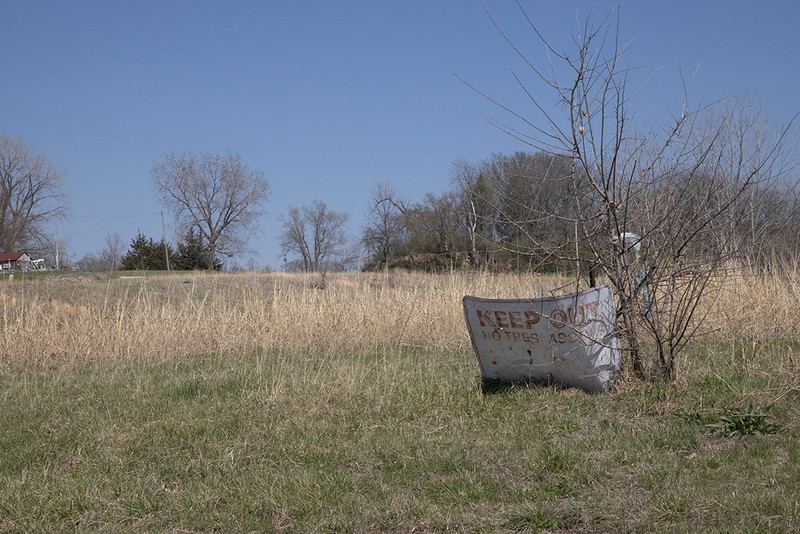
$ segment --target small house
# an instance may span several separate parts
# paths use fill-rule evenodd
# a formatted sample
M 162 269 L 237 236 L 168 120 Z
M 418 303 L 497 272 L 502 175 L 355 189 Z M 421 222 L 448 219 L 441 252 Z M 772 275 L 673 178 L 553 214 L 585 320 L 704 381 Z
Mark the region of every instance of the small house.
M 33 269 L 33 262 L 30 256 L 25 252 L 11 252 L 7 253 L 0 253 L 0 270 L 28 271 Z

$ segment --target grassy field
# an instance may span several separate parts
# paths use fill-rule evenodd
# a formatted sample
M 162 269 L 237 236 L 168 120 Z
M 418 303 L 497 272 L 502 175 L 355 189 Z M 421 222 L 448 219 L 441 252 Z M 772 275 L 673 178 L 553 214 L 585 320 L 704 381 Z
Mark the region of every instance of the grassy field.
M 608 394 L 590 395 L 572 389 L 482 385 L 463 322 L 460 299 L 466 293 L 482 296 L 536 296 L 559 290 L 565 282 L 553 278 L 488 276 L 338 275 L 327 278 L 275 275 L 178 275 L 131 278 L 115 276 L 30 277 L 0 284 L 3 353 L 0 380 L 0 531 L 257 532 L 732 532 L 794 531 L 800 528 L 800 399 L 797 324 L 792 278 L 732 280 L 731 289 L 710 304 L 710 333 L 681 358 L 678 381 L 670 385 L 622 380 Z

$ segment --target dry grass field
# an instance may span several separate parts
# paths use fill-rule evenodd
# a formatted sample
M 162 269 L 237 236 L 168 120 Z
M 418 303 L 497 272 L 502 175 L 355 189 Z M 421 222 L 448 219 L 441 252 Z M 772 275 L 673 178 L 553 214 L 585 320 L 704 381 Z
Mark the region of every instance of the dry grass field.
M 39 273 L 0 282 L 1 344 L 0 373 L 0 531 L 243 532 L 733 532 L 797 531 L 800 520 L 800 425 L 798 281 L 795 276 L 749 274 L 728 277 L 719 296 L 707 304 L 705 330 L 679 361 L 678 380 L 671 385 L 623 379 L 608 393 L 593 395 L 552 387 L 516 386 L 489 391 L 483 389 L 464 323 L 460 299 L 466 294 L 488 297 L 531 297 L 572 290 L 567 280 L 551 277 L 477 274 L 427 275 L 405 273 L 328 275 L 158 273 L 97 275 Z
M 87 361 L 145 361 L 154 357 L 184 358 L 203 354 L 306 349 L 318 351 L 335 350 L 372 350 L 378 347 L 422 347 L 428 349 L 465 349 L 469 346 L 460 299 L 467 293 L 489 296 L 547 294 L 563 282 L 552 278 L 476 275 L 433 276 L 401 273 L 381 274 L 330 274 L 324 280 L 318 275 L 270 274 L 182 274 L 102 277 L 92 276 L 39 277 L 0 285 L 0 308 L 3 324 L 3 354 L 11 355 L 3 364 L 51 363 L 56 364 L 83 363 Z
M 0 285 L 0 312 L 2 316 L 2 367 L 31 364 L 64 365 L 94 361 L 146 361 L 154 357 L 183 358 L 206 354 L 237 354 L 250 351 L 329 350 L 370 351 L 380 347 L 437 350 L 470 350 L 460 301 L 465 294 L 486 297 L 528 298 L 573 291 L 572 281 L 552 276 L 472 274 L 432 275 L 404 273 L 375 274 L 367 273 L 330 274 L 323 280 L 319 275 L 277 274 L 208 274 L 174 273 L 133 276 L 32 276 Z M 701 312 L 706 318 L 700 341 L 726 340 L 755 343 L 768 339 L 793 338 L 800 323 L 800 279 L 795 276 L 760 276 L 751 274 L 727 277 L 723 291 Z

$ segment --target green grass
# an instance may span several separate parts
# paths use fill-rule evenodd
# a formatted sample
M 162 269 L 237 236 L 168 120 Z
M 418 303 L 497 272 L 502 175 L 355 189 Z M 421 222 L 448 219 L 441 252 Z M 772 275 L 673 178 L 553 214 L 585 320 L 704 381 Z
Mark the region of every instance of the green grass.
M 554 532 L 749 532 L 797 530 L 800 519 L 800 456 L 798 391 L 793 385 L 796 355 L 782 345 L 758 361 L 739 366 L 738 356 L 722 346 L 695 351 L 676 386 L 625 382 L 609 394 L 595 395 L 549 387 L 517 386 L 483 390 L 471 352 L 439 352 L 395 348 L 376 353 L 294 352 L 117 364 L 90 364 L 68 368 L 36 366 L 11 369 L 0 378 L 0 531 L 245 532 Z M 764 424 L 776 425 L 775 431 L 731 434 L 708 431 L 708 418 L 748 414 L 747 407 L 769 407 Z

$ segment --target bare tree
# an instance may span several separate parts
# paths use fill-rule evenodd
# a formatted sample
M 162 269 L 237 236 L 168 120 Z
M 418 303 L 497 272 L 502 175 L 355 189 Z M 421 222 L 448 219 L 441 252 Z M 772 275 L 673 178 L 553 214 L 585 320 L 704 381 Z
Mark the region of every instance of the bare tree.
M 444 268 L 451 269 L 455 267 L 459 257 L 468 247 L 467 243 L 468 239 L 459 216 L 459 196 L 456 192 L 450 191 L 439 195 L 427 193 L 422 202 L 411 205 L 404 211 L 407 222 L 407 247 L 408 251 L 415 250 L 426 254 L 425 263 L 431 265 L 427 268 L 439 269 Z
M 763 261 L 783 232 L 792 223 L 797 182 L 788 178 L 795 167 L 786 145 L 778 137 L 784 133 L 771 125 L 764 115 L 759 105 L 751 100 L 731 99 L 706 120 L 709 129 L 724 128 L 727 133 L 723 142 L 716 143 L 708 160 L 715 161 L 713 169 L 706 168 L 706 173 L 714 173 L 728 178 L 723 186 L 746 189 L 722 215 L 716 226 L 716 245 L 743 264 L 752 265 Z M 716 191 L 712 199 L 717 203 L 724 199 Z M 755 168 L 761 168 L 756 176 L 749 175 Z
M 495 242 L 496 228 L 498 211 L 495 207 L 494 187 L 480 167 L 471 164 L 464 160 L 457 160 L 451 166 L 451 176 L 456 188 L 458 212 L 463 226 L 467 233 L 469 245 L 468 257 L 470 265 L 474 267 L 487 264 L 489 259 L 488 250 Z
M 65 171 L 53 165 L 45 156 L 35 153 L 32 147 L 21 137 L 12 138 L 4 134 L 0 138 L 0 250 L 11 251 L 23 248 L 36 248 L 47 239 L 43 226 L 50 221 L 63 215 L 65 209 L 61 183 Z
M 304 272 L 320 272 L 343 269 L 343 263 L 353 263 L 352 252 L 346 245 L 347 239 L 345 225 L 349 217 L 347 213 L 330 210 L 323 201 L 314 201 L 313 205 L 300 208 L 290 207 L 287 215 L 279 217 L 283 228 L 280 238 L 283 253 L 294 253 L 300 255 L 299 264 Z
M 103 266 L 104 270 L 115 270 L 120 266 L 122 257 L 127 248 L 127 246 L 119 233 L 110 233 L 106 235 L 103 248 L 100 252 L 99 258 Z
M 269 185 L 262 172 L 251 169 L 243 162 L 239 154 L 229 152 L 224 155 L 206 153 L 199 156 L 189 153 L 178 156 L 167 154 L 162 161 L 155 164 L 151 170 L 153 181 L 162 202 L 174 215 L 179 227 L 179 233 L 184 234 L 191 228 L 196 229 L 209 251 L 210 269 L 221 254 L 230 256 L 244 248 L 246 235 L 254 229 L 254 224 L 263 212 L 261 206 L 269 198 Z
M 90 253 L 86 254 L 75 262 L 75 267 L 82 271 L 93 272 L 110 271 L 115 270 L 120 267 L 123 255 L 128 248 L 119 233 L 108 233 L 105 238 L 105 242 L 103 247 L 98 254 Z
M 284 254 L 291 253 L 300 254 L 300 260 L 293 260 L 292 266 L 292 270 L 307 272 L 312 271 L 312 253 L 311 246 L 307 237 L 307 224 L 300 208 L 290 206 L 287 216 L 278 216 L 283 228 L 280 238 L 281 249 Z
M 385 183 L 378 185 L 373 192 L 367 217 L 367 221 L 362 231 L 362 242 L 370 255 L 376 263 L 382 263 L 387 269 L 390 256 L 401 243 L 404 238 L 406 227 L 406 218 L 404 213 L 407 208 L 406 203 L 399 199 L 391 184 Z
M 75 269 L 86 272 L 98 272 L 106 270 L 103 265 L 99 257 L 93 253 L 88 253 L 74 262 Z
M 520 4 L 521 15 L 537 41 L 544 46 L 550 62 L 540 66 L 498 27 L 533 77 L 551 92 L 546 98 L 531 88 L 521 75 L 513 75 L 531 104 L 531 112 L 516 111 L 481 93 L 510 115 L 506 120 L 490 119 L 501 129 L 539 151 L 567 161 L 573 169 L 559 183 L 569 190 L 573 208 L 551 210 L 549 214 L 575 227 L 575 238 L 560 245 L 546 244 L 555 255 L 581 249 L 584 253 L 569 260 L 584 260 L 589 270 L 597 269 L 616 294 L 620 333 L 626 345 L 629 362 L 638 376 L 655 376 L 667 380 L 674 379 L 676 357 L 697 332 L 703 320 L 698 314 L 700 301 L 713 289 L 716 276 L 741 245 L 735 239 L 745 221 L 734 212 L 757 187 L 780 178 L 786 167 L 777 164 L 787 130 L 781 129 L 771 136 L 760 135 L 761 122 L 749 120 L 749 109 L 713 106 L 690 111 L 688 101 L 668 125 L 657 125 L 650 132 L 633 131 L 628 88 L 630 71 L 622 64 L 625 47 L 619 40 L 619 22 L 610 16 L 598 23 L 589 15 L 574 41 L 577 49 L 570 54 L 554 49 Z M 559 105 L 551 108 L 553 94 Z M 521 232 L 526 225 L 515 223 Z
M 484 237 L 490 236 L 507 257 L 525 256 L 530 267 L 536 269 L 557 267 L 563 254 L 557 247 L 565 244 L 566 234 L 573 234 L 574 206 L 572 194 L 564 184 L 569 180 L 573 170 L 570 159 L 542 152 L 533 153 L 518 151 L 511 155 L 495 154 L 473 168 L 474 184 L 470 184 L 462 169 L 458 182 L 463 192 L 468 195 L 476 210 L 473 216 L 474 222 L 483 221 Z

